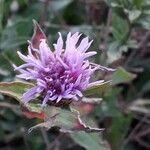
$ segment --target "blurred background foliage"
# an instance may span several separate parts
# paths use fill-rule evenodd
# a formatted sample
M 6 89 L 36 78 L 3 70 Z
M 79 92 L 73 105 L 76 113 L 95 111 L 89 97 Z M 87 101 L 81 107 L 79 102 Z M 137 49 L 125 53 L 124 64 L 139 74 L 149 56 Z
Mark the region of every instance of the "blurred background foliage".
M 19 105 L 16 101 L 9 97 L 0 95 L 0 150 L 41 150 L 45 149 L 50 150 L 105 150 L 150 150 L 150 61 L 150 0 L 0 0 L 0 82 L 15 80 L 15 74 L 11 64 L 19 64 L 23 63 L 18 58 L 16 54 L 17 49 L 25 53 L 27 52 L 27 41 L 32 36 L 33 30 L 32 19 L 36 19 L 40 24 L 48 37 L 50 46 L 56 41 L 59 31 L 65 37 L 68 32 L 81 32 L 88 36 L 94 40 L 91 49 L 96 50 L 98 54 L 92 59 L 93 62 L 117 69 L 113 74 L 108 72 L 98 72 L 94 78 L 97 79 L 112 79 L 112 86 L 101 92 L 97 91 L 95 96 L 102 97 L 103 101 L 98 105 L 94 109 L 88 116 L 94 119 L 100 128 L 105 128 L 104 132 L 101 133 L 101 137 L 96 135 L 84 134 L 71 134 L 73 135 L 59 133 L 57 129 L 52 129 L 47 132 L 43 130 L 36 130 L 29 134 L 27 133 L 27 129 L 41 121 L 38 119 L 29 119 L 22 115 Z M 91 107 L 90 105 L 82 109 L 86 112 Z M 104 142 L 108 144 L 107 148 L 103 146 Z M 99 143 L 103 144 L 100 148 Z

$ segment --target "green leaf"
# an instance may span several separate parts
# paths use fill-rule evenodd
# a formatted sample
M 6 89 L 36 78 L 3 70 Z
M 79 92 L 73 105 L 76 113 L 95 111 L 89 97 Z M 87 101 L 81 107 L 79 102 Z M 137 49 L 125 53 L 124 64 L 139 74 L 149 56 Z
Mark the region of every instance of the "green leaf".
M 84 19 L 85 19 L 82 8 L 79 2 L 77 1 L 72 1 L 72 3 L 71 3 L 67 6 L 63 12 L 63 16 L 62 16 L 66 23 L 70 25 L 79 25 L 84 24 Z
M 80 117 L 80 115 L 78 111 L 74 109 L 68 110 L 70 109 L 65 109 L 58 107 L 52 106 L 48 106 L 43 110 L 44 114 L 45 112 L 46 118 L 45 122 L 38 124 L 30 128 L 29 131 L 30 132 L 35 129 L 38 128 L 43 128 L 43 127 L 47 129 L 47 130 L 53 127 L 59 127 L 60 131 L 63 132 L 73 133 L 74 131 L 78 132 L 76 131 L 94 132 L 99 132 L 103 130 L 104 129 L 95 128 L 85 125 L 82 121 Z
M 1 82 L 0 85 L 0 93 L 6 95 L 7 95 L 14 98 L 20 102 L 21 102 L 21 98 L 23 93 L 25 93 L 27 89 L 32 87 L 33 85 L 29 83 L 25 82 Z
M 106 136 L 106 137 L 109 142 L 110 144 L 111 142 L 111 148 L 114 150 L 118 150 L 122 149 L 123 146 L 124 148 L 125 144 L 123 144 L 123 143 L 125 139 L 125 137 L 129 129 L 131 121 L 132 121 L 132 115 L 129 114 L 129 115 L 125 117 L 121 114 L 116 117 L 113 117 L 112 120 L 112 124 L 109 131 L 108 132 Z
M 137 7 L 141 7 L 143 5 L 144 1 L 145 0 L 133 0 L 133 4 L 137 6 Z
M 122 42 L 126 40 L 128 36 L 129 32 L 129 25 L 127 20 L 122 18 L 115 14 L 113 14 L 112 19 L 112 31 L 113 35 L 116 39 L 117 41 Z
M 97 133 L 91 133 L 79 132 L 77 133 L 71 133 L 70 135 L 73 140 L 81 146 L 85 148 L 87 150 L 109 150 L 109 148 L 107 148 L 103 145 L 100 144 L 100 135 Z
M 148 83 L 145 83 L 141 90 L 139 94 L 140 96 L 146 93 L 149 93 L 150 89 L 150 81 L 146 82 Z
M 1 41 L 0 48 L 3 49 L 11 49 L 16 48 L 21 45 L 27 43 L 28 38 L 29 40 L 29 35 L 30 31 L 28 27 L 29 25 L 28 26 L 29 22 L 29 19 L 15 19 L 17 20 L 13 20 L 13 24 L 9 25 L 6 27 L 5 28 L 2 33 L 0 43 Z
M 1 34 L 3 27 L 2 23 L 3 19 L 3 15 L 4 5 L 4 0 L 0 0 L 0 34 Z
M 42 108 L 41 104 L 29 103 L 25 104 L 24 107 L 25 107 L 29 110 L 27 111 L 39 113 L 43 112 L 43 108 Z
M 9 71 L 2 68 L 0 68 L 0 75 L 7 76 L 8 76 L 10 72 Z
M 108 47 L 108 61 L 109 63 L 113 63 L 114 61 L 119 60 L 117 59 L 121 57 L 123 52 L 127 51 L 127 46 L 125 45 L 120 44 L 122 43 L 118 43 L 120 42 L 115 40 L 109 44 Z
M 139 18 L 142 13 L 140 10 L 131 10 L 133 11 L 128 11 L 128 14 L 130 22 L 132 23 L 137 19 Z
M 71 128 L 70 129 L 74 127 L 75 127 L 75 125 L 77 121 L 77 114 L 74 113 L 68 110 L 62 109 L 61 108 L 59 112 L 60 116 L 59 114 L 57 119 L 58 119 L 57 125 L 60 126 L 60 125 L 66 127 L 64 128 L 69 128 L 67 129 Z
M 29 37 L 19 37 L 18 39 L 16 38 L 12 38 L 15 36 L 12 35 L 11 37 L 7 37 L 9 38 L 5 41 L 3 41 L 0 47 L 2 49 L 8 49 L 15 48 L 23 44 L 25 44 L 28 38 Z
M 57 1 L 52 1 L 50 5 L 49 6 L 49 11 L 52 10 L 53 12 L 62 10 L 63 9 L 70 4 L 73 0 L 69 0 L 65 1 L 67 0 L 60 0 L 62 1 L 55 0 Z
M 123 68 L 119 67 L 121 68 L 119 68 L 113 73 L 112 78 L 112 84 L 115 84 L 113 85 L 123 83 L 128 83 L 132 81 L 134 78 L 135 80 L 136 75 L 128 72 Z
M 150 28 L 150 11 L 148 10 L 144 10 L 142 13 L 142 14 L 138 20 L 137 23 L 141 25 L 142 25 L 142 27 L 149 30 Z
M 104 92 L 110 87 L 111 83 L 111 81 L 107 81 L 105 82 L 104 82 L 98 85 L 94 86 L 91 87 L 86 89 L 83 93 L 87 96 L 88 95 L 92 95 L 96 93 L 100 93 L 99 94 Z

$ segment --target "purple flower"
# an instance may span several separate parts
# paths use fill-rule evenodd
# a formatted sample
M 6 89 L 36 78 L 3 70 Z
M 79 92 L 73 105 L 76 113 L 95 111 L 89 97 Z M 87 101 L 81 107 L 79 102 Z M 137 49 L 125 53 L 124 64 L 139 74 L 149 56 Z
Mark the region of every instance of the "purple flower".
M 95 55 L 96 53 L 95 51 L 87 52 L 87 51 L 90 46 L 92 42 L 88 37 L 83 38 L 79 44 L 79 40 L 82 35 L 77 32 L 73 34 L 68 33 L 66 41 L 64 42 L 60 33 L 59 32 L 59 37 L 56 44 L 54 44 L 54 52 L 51 51 L 47 43 L 45 38 L 42 37 L 40 38 L 38 46 L 33 46 L 33 40 L 29 43 L 28 50 L 28 55 L 26 56 L 18 51 L 19 56 L 25 63 L 18 67 L 14 65 L 15 70 L 18 70 L 21 74 L 17 76 L 26 80 L 30 80 L 35 82 L 35 86 L 24 93 L 22 98 L 25 103 L 27 103 L 39 95 L 42 96 L 42 103 L 43 107 L 48 101 L 53 101 L 57 103 L 62 100 L 69 101 L 75 100 L 79 100 L 79 98 L 83 96 L 82 91 L 86 90 L 87 88 L 103 81 L 99 81 L 94 83 L 90 83 L 91 76 L 98 67 L 92 67 L 87 59 L 91 56 Z

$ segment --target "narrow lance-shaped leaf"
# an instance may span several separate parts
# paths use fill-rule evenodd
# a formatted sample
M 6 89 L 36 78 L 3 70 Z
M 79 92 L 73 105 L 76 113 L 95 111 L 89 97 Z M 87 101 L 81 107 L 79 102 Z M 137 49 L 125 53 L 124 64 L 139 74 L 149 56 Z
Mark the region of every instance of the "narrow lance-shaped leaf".
M 136 75 L 128 72 L 124 69 L 120 67 L 121 68 L 118 68 L 116 72 L 113 73 L 112 78 L 112 84 L 113 84 L 128 83 L 132 81 L 132 80 L 136 78 Z
M 86 95 L 92 95 L 96 93 L 102 93 L 106 91 L 110 86 L 111 85 L 111 81 L 108 81 L 101 83 L 95 86 L 89 87 L 91 88 L 87 88 L 84 92 L 83 91 L 84 95 L 88 96 Z
M 20 102 L 21 104 L 21 108 L 22 112 L 27 118 L 32 119 L 30 118 L 35 118 L 44 119 L 45 115 L 45 113 L 44 113 L 40 104 L 36 104 L 30 103 L 25 105 L 24 103 L 23 105 L 22 99 L 21 101 L 23 93 L 25 93 L 27 89 L 31 88 L 33 85 L 29 83 L 25 82 L 12 82 L 6 83 L 8 82 L 1 82 L 0 85 L 0 93 L 14 98 Z
M 1 82 L 0 85 L 0 93 L 6 95 L 7 95 L 14 98 L 20 102 L 21 102 L 21 98 L 23 94 L 24 92 L 25 94 L 25 91 L 33 86 L 32 84 L 25 82 Z

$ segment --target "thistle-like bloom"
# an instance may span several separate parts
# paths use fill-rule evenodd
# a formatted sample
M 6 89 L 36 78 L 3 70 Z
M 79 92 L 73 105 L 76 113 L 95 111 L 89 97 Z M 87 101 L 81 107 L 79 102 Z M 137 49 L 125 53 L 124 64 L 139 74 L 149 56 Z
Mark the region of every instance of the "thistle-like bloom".
M 15 66 L 15 70 L 18 70 L 21 74 L 17 76 L 26 80 L 30 80 L 35 82 L 35 86 L 27 91 L 27 92 L 23 94 L 23 100 L 26 104 L 28 102 L 38 95 L 42 96 L 42 104 L 43 106 L 50 101 L 58 102 L 62 100 L 69 101 L 75 100 L 79 100 L 79 98 L 83 96 L 82 91 L 86 90 L 87 88 L 103 81 L 96 82 L 92 83 L 89 82 L 91 76 L 98 67 L 92 67 L 87 59 L 91 56 L 95 55 L 96 53 L 95 51 L 87 52 L 87 51 L 90 46 L 92 42 L 88 37 L 83 38 L 79 44 L 79 41 L 81 34 L 77 33 L 73 34 L 69 33 L 64 44 L 61 34 L 59 32 L 59 37 L 56 44 L 54 44 L 54 52 L 51 51 L 45 39 L 40 39 L 38 48 L 33 48 L 32 43 L 29 43 L 28 50 L 28 55 L 26 56 L 22 54 L 18 51 L 19 56 L 25 63 L 19 67 Z

